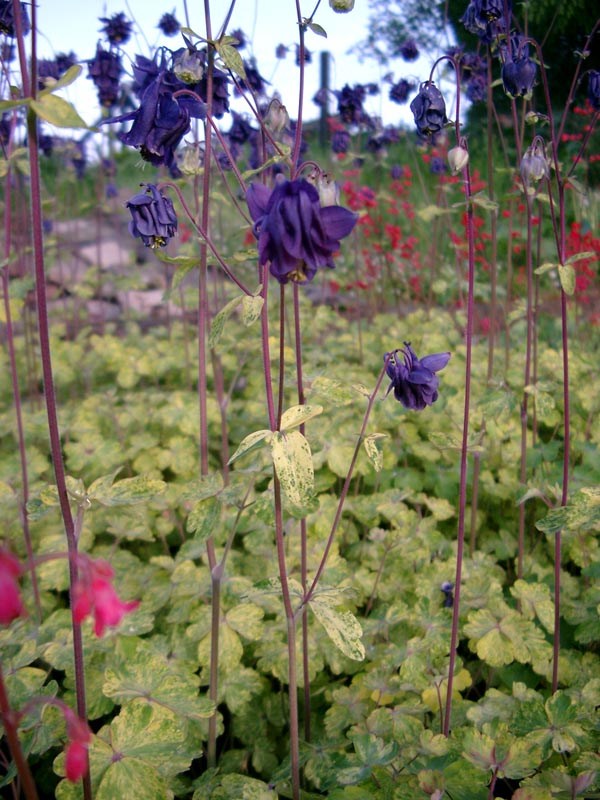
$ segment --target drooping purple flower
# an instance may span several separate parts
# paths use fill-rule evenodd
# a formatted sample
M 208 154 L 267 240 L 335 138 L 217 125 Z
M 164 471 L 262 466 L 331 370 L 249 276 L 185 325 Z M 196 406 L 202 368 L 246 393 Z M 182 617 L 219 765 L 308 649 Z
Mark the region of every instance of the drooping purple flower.
M 440 589 L 444 595 L 444 607 L 449 608 L 453 607 L 454 599 L 453 593 L 454 585 L 451 581 L 446 581 L 441 584 Z
M 280 44 L 276 46 L 275 54 L 277 59 L 283 59 L 287 56 L 288 49 L 284 44 Z
M 14 38 L 16 35 L 15 23 L 13 11 L 13 4 L 12 0 L 0 0 L 0 33 L 4 33 L 9 37 Z M 25 4 L 21 2 L 19 5 L 21 13 L 21 22 L 24 36 L 30 32 L 31 26 L 27 10 Z
M 72 50 L 68 53 L 60 52 L 56 55 L 56 62 L 59 72 L 61 75 L 67 71 L 71 67 L 76 64 L 78 60 L 76 55 Z
M 403 177 L 404 173 L 404 168 L 400 165 L 394 164 L 390 169 L 390 176 L 393 181 L 398 180 Z
M 364 86 L 360 84 L 355 84 L 352 88 L 349 84 L 345 84 L 341 90 L 335 92 L 338 102 L 338 112 L 342 121 L 348 124 L 361 124 L 367 120 L 368 116 L 362 107 L 366 97 L 366 90 Z
M 589 70 L 587 73 L 588 89 L 588 98 L 592 106 L 596 111 L 600 110 L 600 71 L 594 70 Z
M 466 10 L 461 20 L 468 31 L 477 36 L 485 43 L 490 43 L 497 39 L 500 35 L 507 32 L 510 28 L 511 0 L 507 1 L 508 19 L 504 17 L 505 5 L 505 0 L 470 0 Z
M 106 36 L 110 44 L 115 46 L 125 44 L 130 38 L 133 26 L 133 23 L 127 18 L 123 12 L 120 12 L 108 17 L 99 18 L 99 21 L 104 23 L 104 26 L 100 29 Z
M 272 190 L 260 183 L 251 184 L 246 194 L 247 203 L 254 223 L 253 231 L 258 240 L 259 261 L 261 265 L 269 264 L 271 273 L 280 283 L 294 282 L 303 283 L 311 281 L 320 267 L 334 268 L 333 254 L 340 249 L 340 240 L 351 232 L 357 220 L 357 215 L 345 208 L 335 205 L 321 207 L 318 190 L 308 181 L 301 179 L 290 181 L 279 175 Z
M 398 104 L 403 104 L 407 102 L 409 94 L 414 88 L 415 84 L 405 79 L 401 79 L 396 83 L 392 84 L 389 91 L 389 100 Z
M 430 169 L 431 173 L 439 175 L 444 174 L 448 172 L 448 167 L 446 161 L 442 158 L 438 156 L 432 156 L 430 163 Z
M 509 40 L 509 45 L 501 48 L 504 58 L 501 73 L 504 91 L 511 98 L 523 97 L 527 99 L 530 98 L 537 74 L 537 65 L 529 56 L 529 44 L 523 42 L 521 36 L 512 36 Z
M 343 154 L 347 153 L 350 146 L 351 138 L 350 133 L 344 129 L 339 129 L 333 132 L 331 146 L 333 152 L 337 154 Z
M 158 24 L 158 27 L 165 36 L 171 37 L 176 35 L 180 29 L 180 24 L 176 18 L 174 12 L 166 12 L 161 17 Z
M 153 249 L 164 247 L 177 231 L 177 217 L 171 200 L 162 194 L 154 184 L 141 184 L 146 186 L 146 190 L 136 195 L 127 202 L 125 206 L 129 209 L 132 218 L 129 224 L 129 231 L 132 236 L 142 239 L 144 245 Z
M 98 43 L 95 58 L 88 61 L 88 78 L 94 82 L 98 93 L 98 98 L 100 105 L 106 108 L 112 107 L 117 101 L 119 90 L 119 82 L 122 72 L 121 60 L 119 54 L 110 50 L 104 50 Z
M 165 73 L 163 72 L 149 84 L 142 95 L 140 107 L 137 111 L 106 120 L 105 123 L 133 121 L 132 127 L 128 132 L 118 134 L 119 138 L 124 144 L 138 148 L 143 159 L 155 165 L 165 164 L 168 168 L 174 161 L 175 150 L 184 136 L 190 129 L 190 113 L 188 108 L 174 96 L 172 90 L 165 80 Z
M 421 410 L 435 402 L 438 397 L 439 379 L 435 373 L 445 368 L 451 356 L 449 352 L 433 354 L 419 359 L 408 341 L 403 343 L 405 347 L 385 354 L 383 361 L 387 360 L 386 372 L 391 380 L 388 393 L 393 389 L 395 398 L 405 407 L 412 410 Z
M 444 98 L 433 82 L 428 81 L 421 84 L 417 95 L 412 101 L 410 105 L 419 134 L 429 137 L 441 131 L 449 121 L 446 115 L 446 108 Z
M 414 40 L 408 39 L 399 47 L 399 53 L 404 60 L 408 62 L 412 62 L 418 59 L 419 55 L 419 51 L 416 44 Z

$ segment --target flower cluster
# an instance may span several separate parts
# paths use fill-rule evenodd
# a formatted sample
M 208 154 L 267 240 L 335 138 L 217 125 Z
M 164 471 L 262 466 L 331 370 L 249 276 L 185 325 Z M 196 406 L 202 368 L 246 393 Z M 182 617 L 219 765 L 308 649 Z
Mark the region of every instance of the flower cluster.
M 282 284 L 290 281 L 302 283 L 311 281 L 320 267 L 334 268 L 333 255 L 340 247 L 340 240 L 351 232 L 357 220 L 357 216 L 347 209 L 336 205 L 321 206 L 319 192 L 315 186 L 303 179 L 289 181 L 279 177 L 272 190 L 262 184 L 254 183 L 249 187 L 246 197 L 251 216 L 254 222 L 253 231 L 258 240 L 259 262 L 262 266 L 269 263 L 271 273 Z
M 165 36 L 171 37 L 178 34 L 181 27 L 173 11 L 172 13 L 166 12 L 161 17 L 158 24 L 158 27 Z
M 80 565 L 79 576 L 72 593 L 73 615 L 75 622 L 81 623 L 86 617 L 92 614 L 94 618 L 94 631 L 97 637 L 101 637 L 107 627 L 118 625 L 126 614 L 136 609 L 140 605 L 138 601 L 123 602 L 118 596 L 112 583 L 114 575 L 114 570 L 108 562 L 103 560 L 93 560 L 87 557 L 82 557 Z
M 435 373 L 443 369 L 447 364 L 451 356 L 449 352 L 435 354 L 419 359 L 408 341 L 404 343 L 404 348 L 385 354 L 384 359 L 387 363 L 386 372 L 391 380 L 388 393 L 393 389 L 395 398 L 405 407 L 412 410 L 421 410 L 435 402 L 438 397 L 439 379 Z
M 128 201 L 126 205 L 131 214 L 132 218 L 129 224 L 129 231 L 134 237 L 141 238 L 145 246 L 153 248 L 164 247 L 177 231 L 177 220 L 172 201 L 167 197 L 161 194 L 157 187 L 152 184 L 147 184 L 146 190 L 136 195 Z

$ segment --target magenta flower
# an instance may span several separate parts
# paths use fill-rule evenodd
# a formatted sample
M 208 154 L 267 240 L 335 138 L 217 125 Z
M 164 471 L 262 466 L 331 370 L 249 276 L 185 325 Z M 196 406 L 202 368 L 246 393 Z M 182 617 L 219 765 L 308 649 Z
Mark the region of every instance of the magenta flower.
M 21 573 L 21 566 L 16 557 L 6 550 L 0 550 L 0 624 L 4 625 L 8 625 L 15 619 L 23 615 L 25 611 L 22 601 L 19 588 L 18 579 Z
M 293 282 L 306 283 L 313 279 L 319 267 L 334 268 L 333 255 L 340 247 L 340 240 L 351 232 L 357 220 L 357 215 L 347 209 L 337 205 L 320 206 L 318 189 L 304 179 L 290 181 L 279 177 L 273 190 L 259 183 L 251 184 L 246 195 L 247 202 L 254 224 L 254 233 L 258 240 L 259 262 L 262 266 L 269 263 L 271 273 L 281 283 Z
M 101 560 L 94 561 L 86 558 L 80 570 L 80 576 L 73 590 L 73 616 L 75 621 L 80 623 L 92 613 L 94 617 L 94 631 L 97 637 L 102 636 L 106 628 L 118 625 L 126 614 L 136 609 L 139 605 L 138 601 L 123 602 L 118 596 L 112 584 L 114 571 L 108 562 Z
M 449 352 L 435 354 L 419 359 L 416 355 L 409 342 L 404 342 L 404 348 L 385 354 L 384 358 L 387 362 L 386 372 L 391 380 L 388 392 L 393 388 L 395 397 L 404 407 L 414 410 L 421 410 L 435 402 L 438 397 L 439 379 L 435 373 L 443 369 L 447 364 L 451 356 Z
M 65 708 L 64 715 L 66 724 L 68 743 L 65 749 L 65 777 L 71 782 L 77 782 L 83 778 L 87 773 L 88 769 L 88 749 L 91 738 L 91 732 L 86 722 L 78 717 L 70 708 Z

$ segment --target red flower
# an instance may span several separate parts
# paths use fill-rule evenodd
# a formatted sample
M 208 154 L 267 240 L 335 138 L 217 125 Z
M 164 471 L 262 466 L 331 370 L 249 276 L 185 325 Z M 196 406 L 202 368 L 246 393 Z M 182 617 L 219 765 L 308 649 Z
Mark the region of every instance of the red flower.
M 94 561 L 87 559 L 81 571 L 81 575 L 73 589 L 73 614 L 76 622 L 82 622 L 89 614 L 93 612 L 95 622 L 94 631 L 97 636 L 102 636 L 106 627 L 118 625 L 126 613 L 134 610 L 140 605 L 138 601 L 123 602 L 118 596 L 111 582 L 114 575 L 114 571 L 108 562 L 102 560 Z
M 76 782 L 80 780 L 87 774 L 88 768 L 88 747 L 91 740 L 91 733 L 86 722 L 78 717 L 71 709 L 67 708 L 64 713 L 67 727 L 67 736 L 69 741 L 65 750 L 65 775 L 68 780 L 72 782 Z
M 20 594 L 18 582 L 18 578 L 21 573 L 21 566 L 18 560 L 12 554 L 5 550 L 0 550 L 0 624 L 6 625 L 10 624 L 13 620 L 23 615 L 25 611 Z

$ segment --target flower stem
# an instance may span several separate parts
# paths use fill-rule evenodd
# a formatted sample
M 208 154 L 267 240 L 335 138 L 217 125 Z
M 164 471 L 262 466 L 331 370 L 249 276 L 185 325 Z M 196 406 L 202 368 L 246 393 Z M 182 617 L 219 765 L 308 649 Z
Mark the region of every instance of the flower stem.
M 4 680 L 2 666 L 0 662 L 0 716 L 10 751 L 16 766 L 17 773 L 20 779 L 22 790 L 27 800 L 38 800 L 38 795 L 35 783 L 28 763 L 24 755 L 18 735 L 18 716 L 11 708 Z
M 462 572 L 464 552 L 467 487 L 468 447 L 471 386 L 475 267 L 475 238 L 473 204 L 471 200 L 471 181 L 468 163 L 463 171 L 464 181 L 464 190 L 467 203 L 466 221 L 468 245 L 468 285 L 466 342 L 465 385 L 462 439 L 460 463 L 459 507 L 457 541 L 456 571 L 454 585 L 454 597 L 450 649 L 447 693 L 443 726 L 443 734 L 449 736 L 451 720 L 453 683 L 457 652 Z

